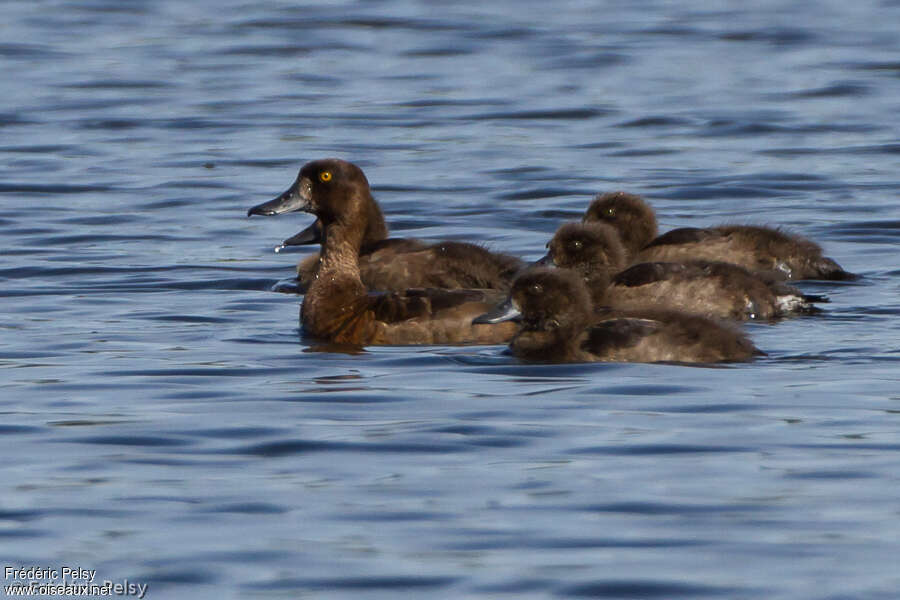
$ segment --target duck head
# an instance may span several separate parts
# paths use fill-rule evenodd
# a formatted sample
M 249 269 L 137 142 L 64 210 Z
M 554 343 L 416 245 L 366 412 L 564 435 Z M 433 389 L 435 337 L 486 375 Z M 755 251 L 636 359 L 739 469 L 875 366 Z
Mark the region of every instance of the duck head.
M 617 232 L 613 227 L 602 222 L 590 223 L 567 223 L 561 226 L 547 245 L 548 251 L 547 255 L 538 261 L 539 265 L 575 270 L 585 278 L 589 278 L 601 271 L 615 273 L 623 269 L 626 263 L 626 252 Z
M 570 332 L 579 330 L 590 317 L 592 309 L 591 299 L 583 280 L 575 272 L 559 269 L 535 268 L 524 272 L 514 282 L 507 300 L 494 310 L 476 318 L 474 323 L 495 323 L 512 320 L 520 321 L 524 331 L 549 331 Z
M 588 208 L 583 218 L 583 223 L 601 222 L 613 226 L 618 233 L 627 251 L 633 255 L 639 251 L 657 235 L 658 227 L 654 210 L 638 195 L 619 191 L 599 195 L 594 198 Z
M 301 169 L 294 183 L 284 192 L 272 200 L 253 207 L 248 210 L 248 216 L 257 215 L 269 216 L 298 211 L 302 211 L 314 214 L 325 224 L 339 219 L 341 215 L 351 212 L 351 204 L 359 197 L 370 197 L 369 183 L 362 170 L 352 163 L 338 159 L 331 158 L 317 160 L 306 163 Z

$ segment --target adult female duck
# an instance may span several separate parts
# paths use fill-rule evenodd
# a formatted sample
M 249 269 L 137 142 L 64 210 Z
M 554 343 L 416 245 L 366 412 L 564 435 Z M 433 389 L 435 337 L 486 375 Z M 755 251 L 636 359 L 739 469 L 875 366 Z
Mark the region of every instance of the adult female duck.
M 509 255 L 492 252 L 477 244 L 452 241 L 446 241 L 430 244 L 420 240 L 405 238 L 388 238 L 388 231 L 381 209 L 368 188 L 357 197 L 359 209 L 354 226 L 362 231 L 359 256 L 360 276 L 367 289 L 375 291 L 398 291 L 410 288 L 429 287 L 450 289 L 463 288 L 476 288 L 508 290 L 511 281 L 524 264 L 520 259 Z M 278 198 L 249 209 L 248 215 L 274 215 L 293 211 L 288 190 Z M 321 243 L 324 230 L 321 220 L 317 219 L 312 225 L 283 242 L 282 246 Z M 312 281 L 318 268 L 320 256 L 315 254 L 301 261 L 297 266 L 299 289 L 304 292 Z
M 454 343 L 500 344 L 510 339 L 515 330 L 513 324 L 489 325 L 471 323 L 474 317 L 486 311 L 498 301 L 498 292 L 461 289 L 456 290 L 422 289 L 369 294 L 360 277 L 359 252 L 366 234 L 367 214 L 372 202 L 368 181 L 360 168 L 339 158 L 311 161 L 303 166 L 294 184 L 274 201 L 277 212 L 305 211 L 314 214 L 321 223 L 323 236 L 320 262 L 303 301 L 301 312 L 301 323 L 308 334 L 326 341 L 359 345 L 395 345 Z

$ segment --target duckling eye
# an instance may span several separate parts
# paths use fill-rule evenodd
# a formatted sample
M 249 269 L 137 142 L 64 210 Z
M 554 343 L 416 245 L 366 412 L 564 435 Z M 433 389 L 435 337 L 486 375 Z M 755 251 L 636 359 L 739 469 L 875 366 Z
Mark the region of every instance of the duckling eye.
M 539 295 L 543 293 L 543 288 L 541 284 L 533 284 L 530 290 L 533 295 Z
M 616 211 L 615 207 L 609 206 L 611 207 L 606 207 L 603 212 L 604 216 L 610 217 L 614 217 L 616 213 Z
M 332 173 L 329 171 L 323 171 L 319 174 L 319 178 L 321 182 L 328 182 L 333 179 L 332 178 Z
M 571 245 L 572 249 L 577 250 L 581 250 L 583 246 L 583 242 L 580 240 L 574 240 Z

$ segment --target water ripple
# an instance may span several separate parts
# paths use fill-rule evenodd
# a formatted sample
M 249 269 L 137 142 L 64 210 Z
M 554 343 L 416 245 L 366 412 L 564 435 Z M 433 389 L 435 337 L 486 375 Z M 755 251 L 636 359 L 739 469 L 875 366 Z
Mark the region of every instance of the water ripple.
M 411 590 L 410 591 L 449 587 L 458 581 L 458 577 L 439 576 L 371 575 L 373 576 L 349 576 L 330 578 L 285 578 L 262 582 L 253 586 L 253 590 L 310 590 L 317 591 L 338 590 L 375 592 L 380 590 L 395 591 Z
M 814 33 L 806 29 L 776 27 L 767 29 L 753 30 L 732 31 L 719 35 L 720 39 L 728 41 L 743 42 L 764 42 L 779 46 L 792 46 L 796 45 L 809 44 L 815 41 L 816 37 Z
M 89 193 L 118 191 L 116 187 L 104 185 L 84 184 L 64 184 L 60 183 L 50 184 L 14 183 L 0 183 L 0 193 L 18 193 L 22 192 L 31 193 L 54 194 L 82 194 Z
M 449 454 L 474 450 L 469 445 L 457 444 L 381 443 L 365 443 L 310 440 L 291 440 L 259 443 L 222 452 L 254 455 L 268 457 L 279 457 L 321 452 L 382 453 L 423 454 Z
M 193 445 L 190 440 L 161 436 L 133 435 L 99 435 L 76 438 L 70 438 L 64 441 L 71 443 L 80 443 L 106 445 L 129 446 L 162 447 L 176 447 Z
M 665 581 L 604 579 L 585 583 L 570 585 L 558 590 L 557 595 L 567 597 L 588 598 L 647 599 L 658 598 L 667 599 L 711 597 L 753 597 L 763 590 L 753 590 L 736 586 L 724 586 L 693 584 L 678 580 Z
M 616 112 L 610 109 L 593 107 L 586 107 L 582 108 L 506 111 L 485 113 L 462 116 L 458 119 L 469 121 L 520 120 L 587 120 L 607 116 Z
M 751 447 L 733 446 L 724 445 L 720 446 L 689 444 L 630 444 L 626 445 L 594 446 L 569 450 L 568 454 L 599 454 L 632 456 L 655 455 L 689 454 L 742 453 L 751 453 L 757 450 Z

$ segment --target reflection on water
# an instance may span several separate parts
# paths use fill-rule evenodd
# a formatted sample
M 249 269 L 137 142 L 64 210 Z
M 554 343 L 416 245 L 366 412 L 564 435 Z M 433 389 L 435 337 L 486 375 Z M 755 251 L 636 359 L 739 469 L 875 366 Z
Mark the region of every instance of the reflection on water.
M 351 6 L 257 6 L 239 2 L 118 4 L 98 2 L 7 3 L 0 57 L 10 82 L 0 103 L 2 286 L 0 357 L 6 490 L 0 497 L 0 536 L 4 565 L 96 568 L 98 578 L 148 583 L 151 598 L 396 597 L 398 593 L 446 597 L 757 598 L 894 598 L 900 582 L 895 573 L 898 383 L 898 122 L 897 5 L 826 3 L 720 9 L 699 3 L 592 6 L 566 1 L 547 8 L 518 3 L 427 5 L 402 0 Z M 815 239 L 860 281 L 800 283 L 805 292 L 830 297 L 822 316 L 746 325 L 767 356 L 751 364 L 690 368 L 668 365 L 521 365 L 499 347 L 346 348 L 317 345 L 300 333 L 292 269 L 310 248 L 271 250 L 310 222 L 304 215 L 247 220 L 245 209 L 277 194 L 304 161 L 338 155 L 363 166 L 395 236 L 477 241 L 533 261 L 561 221 L 579 219 L 592 194 L 621 188 L 648 196 L 664 229 L 726 222 L 777 224 Z

